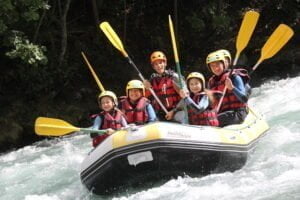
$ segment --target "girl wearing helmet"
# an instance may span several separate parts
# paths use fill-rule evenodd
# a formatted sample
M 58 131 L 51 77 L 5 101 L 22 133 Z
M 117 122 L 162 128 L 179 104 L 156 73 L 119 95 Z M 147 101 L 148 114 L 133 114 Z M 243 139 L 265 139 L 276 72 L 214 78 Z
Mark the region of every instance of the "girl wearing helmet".
M 152 88 L 167 110 L 169 111 L 176 107 L 176 106 L 180 100 L 179 91 L 179 75 L 172 70 L 166 70 L 167 64 L 167 59 L 164 53 L 160 51 L 156 51 L 151 54 L 150 59 L 151 64 L 155 72 L 151 76 L 149 81 L 143 81 L 146 89 Z M 146 92 L 146 96 L 149 97 L 159 119 L 161 120 L 165 120 L 165 114 L 160 106 L 152 96 L 148 89 Z
M 156 115 L 153 108 L 148 99 L 144 97 L 145 95 L 145 89 L 143 83 L 139 80 L 133 80 L 129 81 L 126 87 L 126 98 L 121 100 L 119 108 L 125 115 L 126 119 L 128 123 L 134 123 L 138 125 L 141 125 L 150 122 L 156 121 Z
M 101 111 L 100 113 L 95 115 L 94 118 L 94 125 L 93 123 L 92 129 L 98 130 L 101 129 L 105 129 L 107 130 L 106 134 L 103 134 L 99 135 L 96 133 L 91 133 L 91 137 L 93 138 L 93 147 L 95 147 L 101 143 L 104 139 L 113 133 L 117 130 L 127 126 L 127 123 L 122 113 L 116 106 L 118 105 L 116 96 L 113 92 L 109 91 L 103 91 L 98 97 L 98 104 Z
M 208 86 L 210 89 L 219 91 L 223 92 L 223 91 L 226 86 L 227 91 L 221 104 L 218 116 L 219 122 L 221 127 L 232 124 L 238 124 L 243 122 L 248 112 L 247 107 L 247 103 L 248 97 L 246 92 L 245 85 L 249 81 L 249 77 L 247 71 L 243 69 L 232 69 L 233 71 L 232 75 L 229 78 L 230 71 L 226 69 L 226 59 L 223 53 L 216 51 L 208 55 L 206 62 L 209 69 L 214 75 L 209 79 Z
M 206 94 L 205 89 L 205 80 L 204 76 L 200 73 L 196 72 L 191 72 L 188 76 L 186 81 L 189 92 L 185 90 L 180 90 L 180 95 L 182 99 L 176 109 L 167 114 L 172 117 L 175 111 L 183 108 L 183 104 L 187 105 L 188 109 L 188 114 L 189 124 L 195 125 L 199 125 L 218 126 L 219 124 L 217 117 L 217 114 L 215 110 L 212 102 L 210 101 L 211 97 L 208 96 L 213 94 L 210 93 Z

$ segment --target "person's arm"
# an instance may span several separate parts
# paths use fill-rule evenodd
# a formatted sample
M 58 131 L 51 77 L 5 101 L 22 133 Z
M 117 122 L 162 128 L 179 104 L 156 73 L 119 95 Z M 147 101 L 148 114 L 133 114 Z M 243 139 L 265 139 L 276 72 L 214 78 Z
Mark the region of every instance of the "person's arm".
M 180 86 L 180 82 L 179 75 L 176 73 L 174 73 L 173 76 L 173 84 L 175 89 L 178 94 L 179 94 L 179 90 L 181 89 L 186 89 L 187 88 L 184 80 L 182 76 L 181 79 L 181 83 L 183 84 L 182 87 L 182 88 Z
M 149 103 L 146 107 L 146 108 L 148 115 L 148 122 L 153 122 L 157 120 L 157 117 L 152 105 L 150 104 Z
M 102 120 L 100 116 L 97 116 L 94 120 L 93 126 L 90 128 L 94 130 L 99 130 L 99 128 L 100 128 L 102 124 Z M 93 138 L 99 136 L 97 135 L 101 135 L 99 133 L 95 132 L 90 132 L 90 137 Z
M 121 119 L 121 126 L 123 127 L 127 127 L 128 125 L 128 124 L 124 116 L 122 116 Z
M 232 91 L 241 102 L 246 103 L 248 99 L 246 93 L 245 85 L 241 77 L 237 75 L 233 75 L 231 79 L 232 79 L 232 82 L 234 87 Z
M 94 130 L 99 130 L 100 126 L 101 128 L 102 120 L 100 116 L 97 116 L 94 121 L 92 128 Z
M 175 113 L 179 111 L 183 110 L 184 106 L 184 102 L 183 99 L 181 99 L 176 106 L 176 107 L 169 111 L 165 116 L 166 119 L 169 120 L 173 119 Z
M 209 105 L 209 100 L 207 95 L 204 95 L 198 103 L 195 103 L 190 97 L 186 97 L 184 100 L 185 104 L 190 107 L 195 111 L 198 113 L 200 113 L 207 109 L 207 108 Z

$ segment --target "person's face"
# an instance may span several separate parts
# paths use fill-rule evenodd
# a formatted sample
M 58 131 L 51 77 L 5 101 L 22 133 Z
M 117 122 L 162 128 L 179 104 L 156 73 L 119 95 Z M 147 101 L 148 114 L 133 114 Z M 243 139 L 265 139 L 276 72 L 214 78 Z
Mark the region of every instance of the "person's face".
M 209 63 L 209 66 L 211 70 L 214 74 L 218 76 L 222 74 L 224 70 L 224 65 L 222 61 L 214 61 L 216 62 Z
M 188 85 L 191 92 L 194 93 L 194 94 L 202 91 L 202 86 L 203 88 L 201 81 L 197 78 L 191 78 L 188 82 L 189 85 Z
M 131 101 L 135 101 L 142 97 L 142 90 L 140 89 L 129 89 L 128 96 L 129 94 L 129 98 Z
M 230 64 L 229 58 L 226 57 L 225 60 L 225 64 L 224 62 L 225 68 L 226 69 L 228 69 Z
M 101 106 L 101 107 L 103 110 L 108 112 L 109 111 L 113 109 L 114 105 L 114 103 L 111 97 L 105 96 L 103 97 L 102 97 L 100 102 Z
M 153 69 L 159 74 L 163 74 L 165 70 L 166 66 L 166 61 L 162 60 L 157 60 L 153 62 L 152 65 Z

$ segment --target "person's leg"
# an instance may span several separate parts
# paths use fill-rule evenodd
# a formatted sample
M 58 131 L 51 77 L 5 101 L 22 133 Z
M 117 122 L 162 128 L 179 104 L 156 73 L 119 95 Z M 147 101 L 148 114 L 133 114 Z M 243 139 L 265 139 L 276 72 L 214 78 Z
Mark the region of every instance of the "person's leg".
M 236 110 L 232 110 L 221 113 L 218 115 L 219 125 L 221 127 L 223 127 L 229 125 L 235 124 L 239 124 L 243 122 L 247 115 L 247 112 L 245 108 L 243 108 Z
M 185 117 L 185 111 L 179 111 L 175 113 L 174 117 L 174 121 L 177 122 L 181 123 L 182 124 L 186 123 L 185 120 L 186 120 Z

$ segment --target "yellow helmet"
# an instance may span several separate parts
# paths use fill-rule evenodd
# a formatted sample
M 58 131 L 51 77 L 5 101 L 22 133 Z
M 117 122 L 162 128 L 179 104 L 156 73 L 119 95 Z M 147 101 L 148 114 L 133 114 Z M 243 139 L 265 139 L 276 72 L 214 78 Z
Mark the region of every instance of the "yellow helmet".
M 220 50 L 215 51 L 218 52 L 223 53 L 224 57 L 229 59 L 229 65 L 231 62 L 231 58 L 232 60 L 230 52 L 228 50 L 224 49 L 220 49 Z
M 106 90 L 106 91 L 101 92 L 98 97 L 98 101 L 100 102 L 102 97 L 103 97 L 107 96 L 112 98 L 114 103 L 115 103 L 116 107 L 118 105 L 118 101 L 116 96 L 115 93 L 114 93 L 111 91 Z
M 150 59 L 151 65 L 154 61 L 159 60 L 164 60 L 166 63 L 167 59 L 164 53 L 160 51 L 155 51 L 151 54 Z
M 224 65 L 226 62 L 226 60 L 224 54 L 220 52 L 216 51 L 211 53 L 207 56 L 206 60 L 207 68 L 208 66 L 209 70 L 211 70 L 209 66 L 210 63 L 218 61 L 223 61 Z
M 204 74 L 202 74 L 198 72 L 193 72 L 188 75 L 186 81 L 188 85 L 188 81 L 192 78 L 197 78 L 201 80 L 203 85 L 202 87 L 204 88 L 205 86 L 205 79 L 203 75 Z
M 145 96 L 145 88 L 143 83 L 139 80 L 132 80 L 128 82 L 126 88 L 126 93 L 127 97 L 129 94 L 129 90 L 132 89 L 142 89 L 143 96 Z

